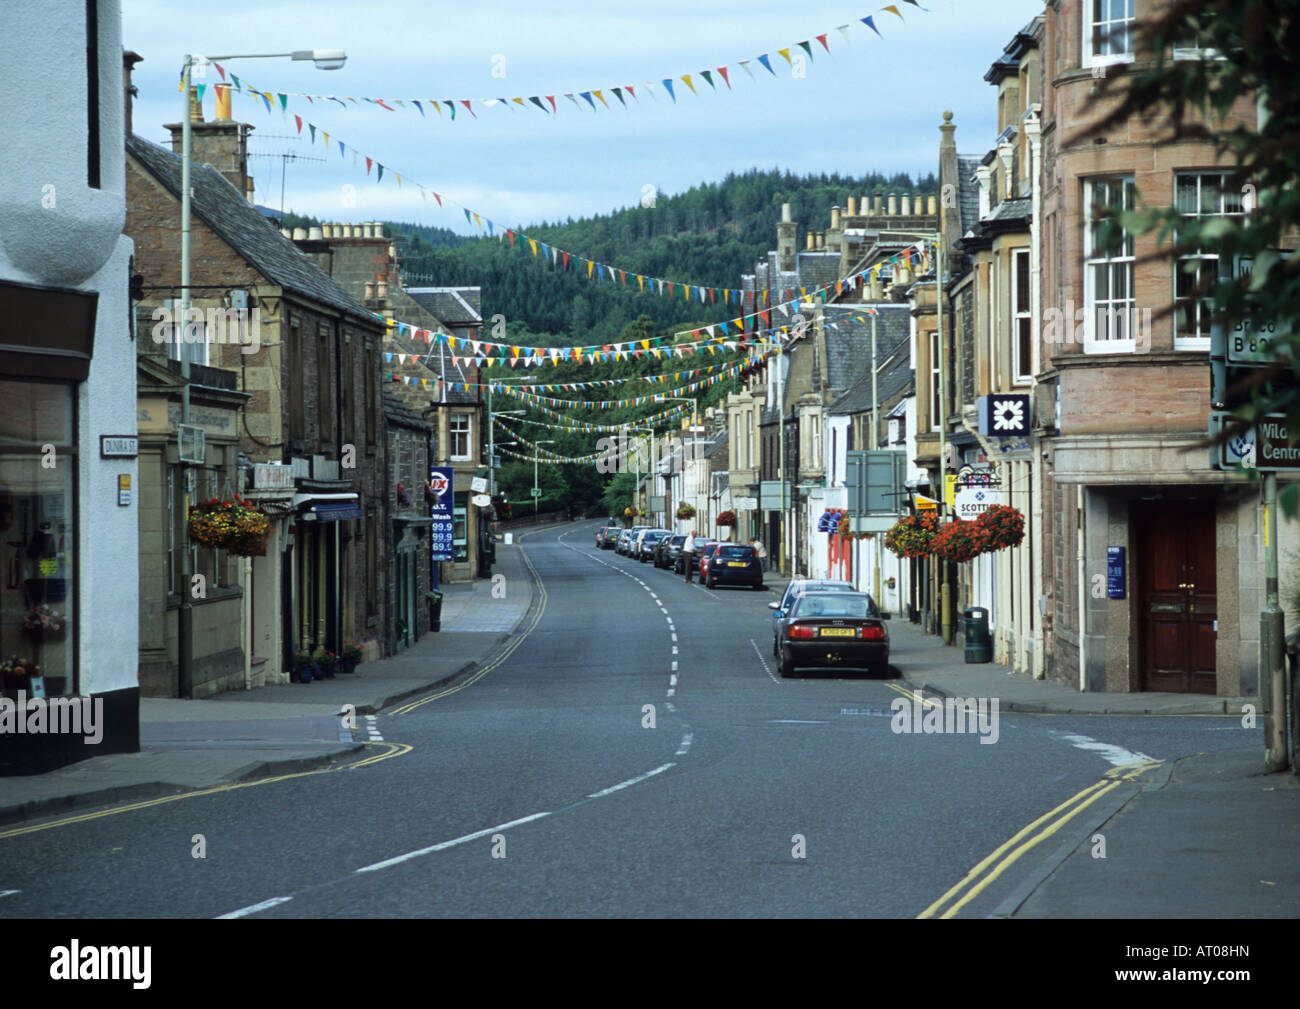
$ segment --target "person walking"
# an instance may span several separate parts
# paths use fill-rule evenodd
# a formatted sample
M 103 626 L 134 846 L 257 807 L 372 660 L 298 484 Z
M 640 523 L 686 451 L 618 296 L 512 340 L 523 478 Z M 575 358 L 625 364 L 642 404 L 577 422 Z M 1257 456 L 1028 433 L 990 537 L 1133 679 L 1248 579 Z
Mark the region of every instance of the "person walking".
M 695 558 L 696 542 L 694 530 L 689 530 L 682 548 L 682 557 L 686 582 L 692 583 Z
M 767 559 L 768 553 L 765 547 L 759 538 L 755 537 L 750 539 L 750 544 L 754 549 L 759 561 L 761 570 L 765 572 L 768 570 Z

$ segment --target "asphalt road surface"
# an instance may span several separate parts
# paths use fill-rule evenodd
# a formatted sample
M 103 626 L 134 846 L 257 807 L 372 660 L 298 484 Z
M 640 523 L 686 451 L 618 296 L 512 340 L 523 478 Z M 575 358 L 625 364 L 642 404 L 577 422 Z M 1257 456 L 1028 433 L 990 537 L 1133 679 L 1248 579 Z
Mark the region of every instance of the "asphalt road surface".
M 1000 715 L 995 744 L 970 734 L 904 734 L 893 731 L 890 703 L 904 694 L 900 681 L 818 672 L 783 682 L 771 656 L 771 593 L 736 588 L 712 590 L 594 547 L 591 523 L 531 535 L 525 547 L 543 588 L 510 656 L 479 678 L 381 715 L 385 745 L 373 746 L 372 761 L 89 818 L 75 817 L 52 830 L 0 840 L 0 888 L 20 891 L 0 901 L 3 917 L 841 916 L 912 917 L 924 913 L 1003 843 L 1131 758 L 1170 759 L 1236 743 L 1229 719 Z M 1027 880 L 1050 844 L 1011 864 L 956 911 L 961 917 L 990 915 Z M 893 672 L 908 667 L 908 636 L 895 629 Z M 1082 818 L 1059 835 L 1079 843 Z M 199 834 L 207 857 L 193 857 Z

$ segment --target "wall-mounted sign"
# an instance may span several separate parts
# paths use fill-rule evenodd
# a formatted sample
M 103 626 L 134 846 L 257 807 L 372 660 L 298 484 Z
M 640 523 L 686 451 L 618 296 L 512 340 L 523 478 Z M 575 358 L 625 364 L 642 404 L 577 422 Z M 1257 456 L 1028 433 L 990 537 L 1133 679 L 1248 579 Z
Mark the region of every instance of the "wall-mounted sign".
M 295 487 L 293 471 L 293 467 L 288 465 L 259 463 L 254 464 L 253 483 L 254 489 L 263 490 L 286 489 L 291 490 Z
M 957 490 L 955 497 L 955 513 L 958 518 L 969 521 L 976 519 L 992 505 L 1006 505 L 1006 495 L 1001 491 L 977 487 L 970 487 Z
M 449 467 L 432 467 L 430 471 L 430 490 L 432 498 L 431 512 L 432 522 L 431 535 L 432 561 L 453 561 L 454 535 L 454 469 Z
M 180 462 L 198 465 L 202 465 L 205 461 L 205 429 L 199 426 L 179 424 L 177 428 L 178 438 L 178 457 Z
M 737 510 L 750 511 L 758 510 L 758 499 L 754 497 L 739 497 L 734 499 L 734 505 Z
M 127 436 L 101 435 L 101 458 L 134 458 L 138 456 L 138 436 Z
M 470 492 L 477 494 L 481 494 L 488 491 L 488 483 L 486 478 L 482 477 L 472 477 L 470 483 Z
M 1030 398 L 1028 394 L 995 394 L 978 398 L 979 420 L 979 433 L 987 437 L 1006 438 L 1026 438 L 1031 432 Z
M 473 504 L 477 507 L 482 508 L 488 508 L 491 504 L 491 497 L 486 494 L 476 494 L 471 499 Z
M 1111 599 L 1125 599 L 1125 548 L 1117 546 L 1107 546 L 1107 596 Z
M 120 474 L 118 477 L 118 500 L 117 502 L 119 506 L 129 506 L 131 503 L 131 476 L 128 474 Z

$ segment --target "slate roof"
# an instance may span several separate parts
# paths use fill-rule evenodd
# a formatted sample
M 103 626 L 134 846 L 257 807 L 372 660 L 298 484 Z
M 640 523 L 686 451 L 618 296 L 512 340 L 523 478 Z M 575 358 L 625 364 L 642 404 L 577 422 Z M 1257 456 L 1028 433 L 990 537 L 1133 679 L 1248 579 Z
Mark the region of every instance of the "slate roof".
M 958 156 L 958 200 L 961 218 L 961 238 L 969 233 L 979 222 L 979 192 L 975 174 L 982 161 L 981 157 Z
M 834 394 L 851 389 L 864 374 L 870 374 L 872 318 L 866 314 L 867 305 L 827 305 L 822 308 L 825 322 L 826 374 L 829 391 Z M 877 315 L 877 363 L 881 362 L 900 346 L 906 348 L 910 333 L 910 308 L 906 305 L 875 304 Z M 833 328 L 829 323 L 836 323 L 838 328 Z
M 477 287 L 406 287 L 405 292 L 448 326 L 461 326 L 471 324 L 481 324 L 481 289 Z
M 414 409 L 391 392 L 383 391 L 383 408 L 386 419 L 399 426 L 427 432 L 432 430 L 432 426 L 425 420 Z
M 990 216 L 986 219 L 986 223 L 990 221 L 1009 221 L 1013 220 L 1019 222 L 1028 221 L 1032 213 L 1032 201 L 1028 198 L 1018 198 L 1003 200 Z
M 876 380 L 876 399 L 879 404 L 885 404 L 900 393 L 906 395 L 910 387 L 914 389 L 914 374 L 910 366 L 907 340 L 905 339 L 887 355 L 878 354 L 879 369 Z M 872 384 L 869 364 L 866 371 L 855 386 L 830 405 L 827 410 L 827 415 L 849 415 L 870 411 L 872 403 Z
M 790 286 L 820 287 L 832 284 L 839 279 L 840 253 L 821 250 L 810 252 L 806 251 L 798 253 L 797 262 L 798 282 Z
M 725 454 L 729 439 L 729 432 L 725 429 L 713 438 L 713 443 L 705 449 L 702 454 L 704 458 L 708 459 L 713 457 L 720 451 Z
M 345 291 L 307 255 L 286 238 L 213 167 L 194 165 L 191 172 L 193 213 L 236 252 L 271 282 L 287 290 L 365 320 L 377 327 L 381 325 L 363 305 Z M 181 156 L 132 134 L 126 141 L 127 152 L 152 176 L 179 200 L 181 191 Z

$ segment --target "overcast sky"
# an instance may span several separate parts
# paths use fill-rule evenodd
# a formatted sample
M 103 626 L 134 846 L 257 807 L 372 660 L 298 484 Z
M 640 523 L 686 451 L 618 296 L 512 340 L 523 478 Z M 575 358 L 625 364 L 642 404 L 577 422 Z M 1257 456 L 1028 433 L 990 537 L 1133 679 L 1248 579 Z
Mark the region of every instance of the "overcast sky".
M 524 2 L 430 3 L 424 0 L 223 0 L 195 8 L 175 0 L 124 0 L 124 44 L 144 57 L 136 67 L 135 132 L 164 143 L 164 124 L 179 119 L 178 77 L 185 53 L 263 53 L 327 47 L 347 50 L 347 66 L 331 73 L 284 59 L 234 60 L 226 68 L 262 90 L 390 99 L 469 99 L 555 94 L 559 113 L 475 106 L 476 120 L 459 107 L 455 120 L 409 107 L 391 113 L 371 104 L 310 103 L 291 94 L 287 115 L 237 93 L 233 116 L 254 125 L 251 166 L 259 203 L 279 208 L 285 167 L 284 208 L 333 220 L 405 219 L 473 234 L 462 212 L 421 198 L 414 181 L 505 225 L 575 218 L 638 204 L 649 185 L 668 194 L 754 167 L 848 174 L 936 171 L 942 110 L 954 111 L 959 151 L 980 155 L 995 139 L 995 90 L 981 78 L 1015 33 L 1043 9 L 1042 0 L 924 0 L 928 13 L 899 0 L 905 23 L 873 3 L 791 3 L 787 0 L 722 0 L 614 5 Z M 776 51 L 827 32 L 830 56 L 813 40 L 814 58 L 799 78 Z M 677 77 L 727 64 L 733 91 L 715 77 L 717 92 L 696 76 L 697 98 Z M 562 93 L 603 88 L 612 110 L 575 108 Z M 352 162 L 353 148 L 388 166 L 382 184 Z M 640 99 L 623 110 L 608 88 L 631 84 Z M 657 85 L 655 101 L 643 85 L 666 77 L 676 80 L 676 105 Z M 775 77 L 754 61 L 754 81 L 736 64 L 769 52 Z M 319 127 L 316 143 L 297 135 L 293 112 Z M 870 13 L 885 37 L 877 37 L 857 19 Z M 347 207 L 347 185 L 354 186 L 356 207 Z M 835 27 L 850 22 L 848 43 Z M 404 175 L 400 191 L 390 177 L 395 171 Z M 321 131 L 332 134 L 327 157 Z M 204 116 L 214 114 L 209 92 Z M 348 146 L 341 158 L 335 137 Z

